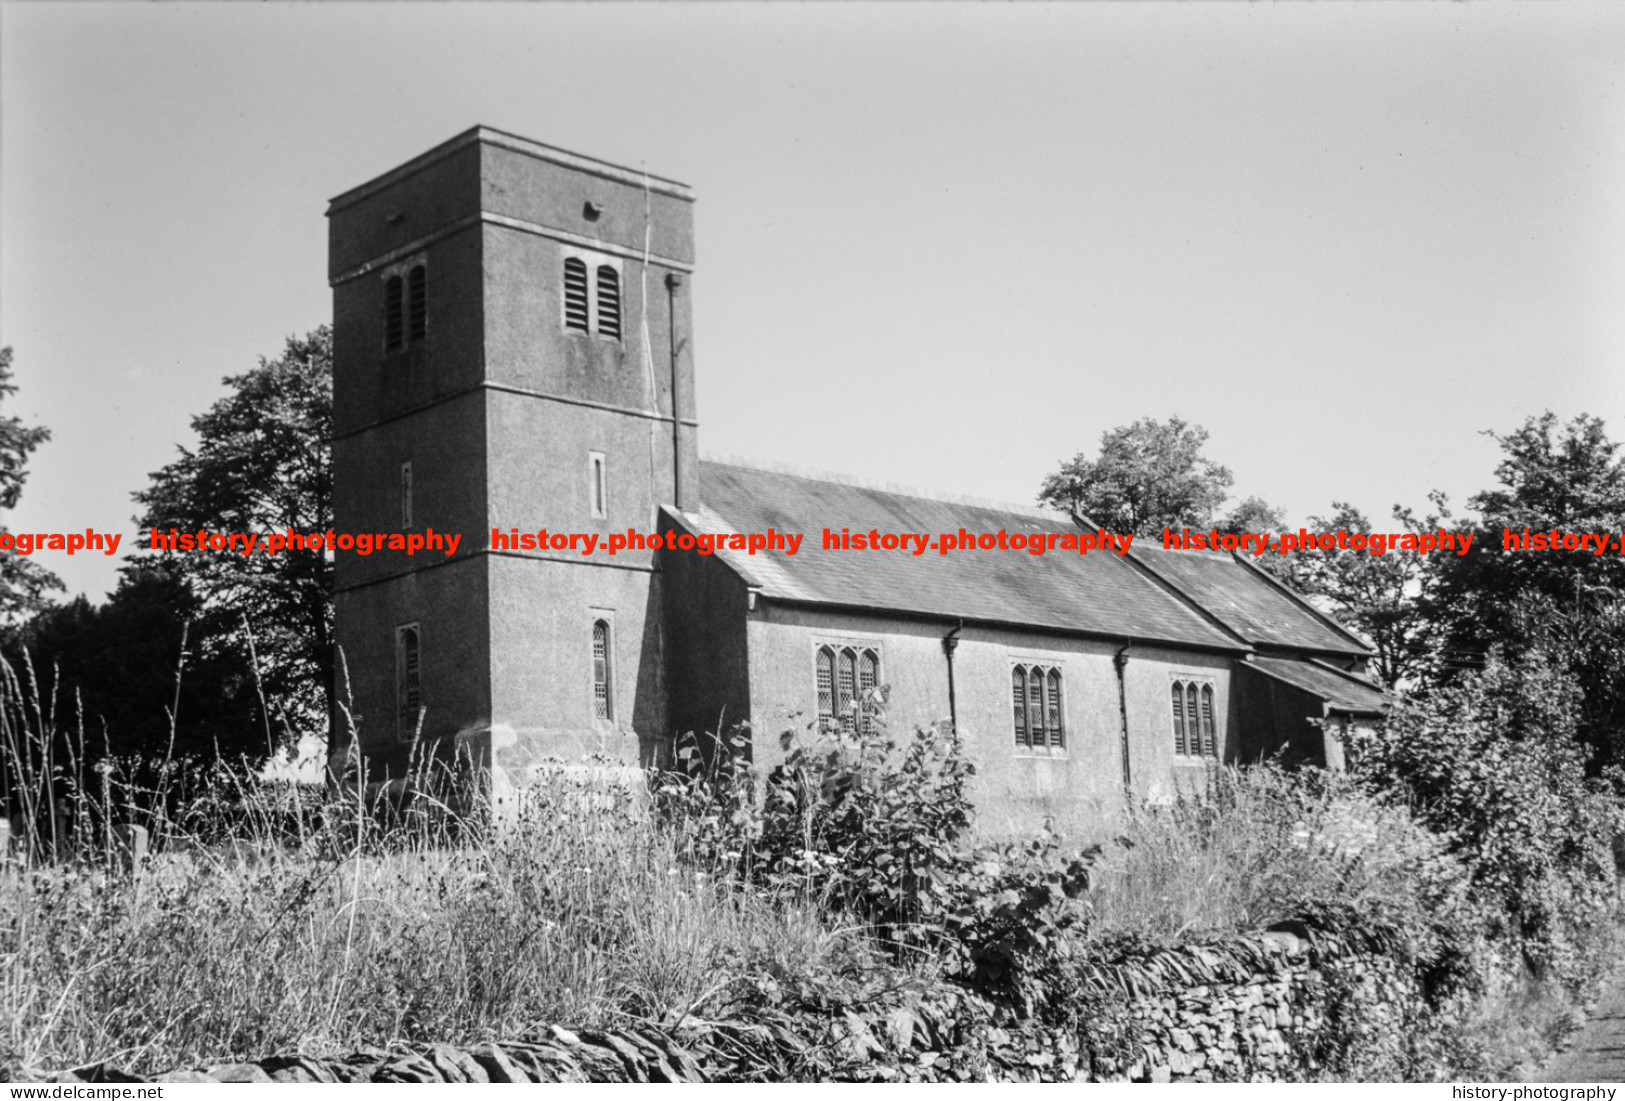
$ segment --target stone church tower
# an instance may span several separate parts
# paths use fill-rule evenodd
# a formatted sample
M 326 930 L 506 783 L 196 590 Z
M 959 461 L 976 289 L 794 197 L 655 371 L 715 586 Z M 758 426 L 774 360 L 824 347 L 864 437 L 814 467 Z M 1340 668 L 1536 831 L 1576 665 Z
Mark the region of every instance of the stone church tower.
M 336 641 L 343 651 L 338 698 L 348 698 L 370 771 L 400 773 L 415 740 L 521 757 L 601 752 L 628 762 L 647 759 L 666 722 L 660 575 L 655 551 L 628 547 L 612 555 L 550 538 L 559 534 L 655 533 L 661 504 L 692 508 L 698 487 L 691 331 L 692 191 L 681 184 L 478 126 L 331 201 L 329 277 L 334 297 L 334 531 L 423 537 L 417 552 L 335 550 Z M 461 536 L 451 556 L 431 536 Z

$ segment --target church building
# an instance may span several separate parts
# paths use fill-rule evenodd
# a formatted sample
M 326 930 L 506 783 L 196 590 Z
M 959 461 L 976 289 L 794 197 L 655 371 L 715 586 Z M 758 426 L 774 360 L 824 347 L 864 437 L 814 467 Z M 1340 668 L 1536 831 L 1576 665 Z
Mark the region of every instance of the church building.
M 494 784 L 518 784 L 538 760 L 598 755 L 630 765 L 657 762 L 677 732 L 749 729 L 756 765 L 769 769 L 781 753 L 781 733 L 870 721 L 858 702 L 885 685 L 891 729 L 953 721 L 977 770 L 974 798 L 985 814 L 1023 823 L 1169 792 L 1213 763 L 1271 757 L 1337 765 L 1340 729 L 1378 716 L 1383 695 L 1366 677 L 1367 646 L 1239 555 L 1142 546 L 1059 549 L 1100 535 L 1058 514 L 699 454 L 691 299 L 694 289 L 693 193 L 687 185 L 478 126 L 331 200 L 329 277 L 334 296 L 334 511 L 336 532 L 419 535 L 426 550 L 335 553 L 336 640 L 342 652 L 339 691 L 371 775 L 398 775 L 424 747 L 466 749 L 490 767 Z M 826 547 L 825 532 L 1042 538 L 1045 554 L 1003 549 L 912 552 Z M 455 554 L 433 540 L 460 535 Z

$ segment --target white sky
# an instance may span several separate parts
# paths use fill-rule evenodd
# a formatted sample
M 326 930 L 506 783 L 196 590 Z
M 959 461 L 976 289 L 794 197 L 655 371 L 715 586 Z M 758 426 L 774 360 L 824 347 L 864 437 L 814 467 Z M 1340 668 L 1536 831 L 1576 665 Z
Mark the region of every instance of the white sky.
M 1440 487 L 1459 499 L 1490 484 L 1497 450 L 1481 429 L 1509 430 L 1534 412 L 1597 413 L 1625 439 L 1625 4 L 955 5 L 45 4 L 0 5 L 0 342 L 15 346 L 20 414 L 52 427 L 11 527 L 133 531 L 131 494 L 191 436 L 187 422 L 224 393 L 218 383 L 327 319 L 325 200 L 479 122 L 674 178 L 696 187 L 699 270 L 693 283 L 702 448 L 1029 504 L 1044 474 L 1117 424 L 1176 414 L 1210 429 L 1209 456 L 1233 468 L 1237 490 L 1285 507 L 1295 524 L 1345 498 L 1378 515 Z M 42 553 L 39 561 L 97 599 L 115 583 L 114 559 Z

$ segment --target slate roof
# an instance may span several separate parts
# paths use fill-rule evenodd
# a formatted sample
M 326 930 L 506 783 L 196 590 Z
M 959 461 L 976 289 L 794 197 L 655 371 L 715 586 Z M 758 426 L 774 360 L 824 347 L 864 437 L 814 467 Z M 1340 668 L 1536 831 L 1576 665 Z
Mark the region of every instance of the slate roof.
M 938 552 L 826 550 L 821 547 L 822 529 L 888 533 L 1007 532 L 1078 533 L 1070 519 L 1033 510 L 941 499 L 899 490 L 867 487 L 840 480 L 705 460 L 700 465 L 700 509 L 682 516 L 695 532 L 723 533 L 800 532 L 805 536 L 798 554 L 723 552 L 718 555 L 767 598 L 1048 629 L 1147 642 L 1161 642 L 1232 651 L 1246 650 L 1246 646 L 1115 552 L 1050 550 L 1041 556 L 1009 549 Z
M 1368 654 L 1368 648 L 1248 565 L 1239 562 L 1228 552 L 1162 549 L 1156 539 L 1148 539 L 1146 547 L 1136 540 L 1130 553 L 1253 646 L 1282 647 L 1352 655 Z
M 1247 664 L 1267 674 L 1321 697 L 1336 709 L 1360 713 L 1377 713 L 1383 709 L 1384 695 L 1377 686 L 1359 677 L 1335 669 L 1318 661 L 1290 658 L 1255 656 Z

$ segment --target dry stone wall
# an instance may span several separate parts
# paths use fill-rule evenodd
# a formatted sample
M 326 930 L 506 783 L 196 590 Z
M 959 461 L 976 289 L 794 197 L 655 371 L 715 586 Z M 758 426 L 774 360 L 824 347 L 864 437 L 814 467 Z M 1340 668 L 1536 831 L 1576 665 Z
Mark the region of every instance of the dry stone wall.
M 1229 940 L 1221 944 L 1139 953 L 1133 958 L 1090 969 L 1087 977 L 1104 1010 L 1083 1026 L 1093 1051 L 1091 1076 L 1142 1081 L 1273 1081 L 1323 1078 L 1391 1079 L 1430 1076 L 1427 1042 L 1451 1025 L 1453 1004 L 1436 1004 L 1414 967 L 1394 951 L 1324 935 L 1303 935 L 1283 930 Z
M 1322 1079 L 1387 1080 L 1447 1074 L 1418 1057 L 1428 1035 L 1449 1024 L 1449 1013 L 1439 1008 L 1394 938 L 1385 934 L 1334 935 L 1297 927 L 1199 945 L 1153 948 L 1130 946 L 1082 965 L 1077 1025 L 1049 1028 L 1032 1019 L 1018 1020 L 979 996 L 947 983 L 844 1003 L 761 1006 L 726 1021 L 684 1020 L 666 1027 L 593 1032 L 545 1026 L 518 1040 L 467 1046 L 412 1044 L 336 1058 L 294 1056 L 180 1069 L 144 1078 L 104 1065 L 48 1076 L 53 1081 L 513 1082 L 810 1081 L 1256 1081 Z

